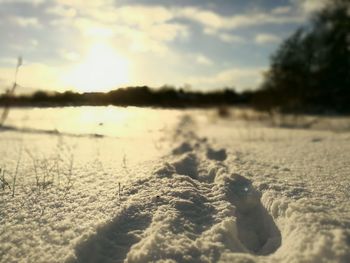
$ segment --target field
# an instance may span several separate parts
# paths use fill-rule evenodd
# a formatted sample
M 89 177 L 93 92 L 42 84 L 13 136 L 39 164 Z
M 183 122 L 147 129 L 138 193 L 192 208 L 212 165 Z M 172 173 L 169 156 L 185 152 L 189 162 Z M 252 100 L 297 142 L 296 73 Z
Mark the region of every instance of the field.
M 266 116 L 243 110 L 228 109 L 220 114 L 215 109 L 199 110 L 171 110 L 107 107 L 79 107 L 81 108 L 11 109 L 6 125 L 0 132 L 0 262 L 255 262 L 350 262 L 350 119 L 344 117 Z

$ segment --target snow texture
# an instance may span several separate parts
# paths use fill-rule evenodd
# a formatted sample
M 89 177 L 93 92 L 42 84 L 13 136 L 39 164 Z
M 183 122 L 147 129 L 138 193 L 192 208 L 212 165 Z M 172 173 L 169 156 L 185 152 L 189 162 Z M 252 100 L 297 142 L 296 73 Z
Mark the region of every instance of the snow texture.
M 239 121 L 213 119 L 210 111 L 182 111 L 166 112 L 178 123 L 158 123 L 155 116 L 163 116 L 162 110 L 145 110 L 150 117 L 149 121 L 159 137 L 157 141 L 145 131 L 132 138 L 90 137 L 78 137 L 8 130 L 1 132 L 0 148 L 3 159 L 0 167 L 10 172 L 4 176 L 10 187 L 16 165 L 20 163 L 15 196 L 9 188 L 0 188 L 0 262 L 231 262 L 350 262 L 350 210 L 349 206 L 350 166 L 350 133 L 302 129 L 290 129 L 271 127 Z

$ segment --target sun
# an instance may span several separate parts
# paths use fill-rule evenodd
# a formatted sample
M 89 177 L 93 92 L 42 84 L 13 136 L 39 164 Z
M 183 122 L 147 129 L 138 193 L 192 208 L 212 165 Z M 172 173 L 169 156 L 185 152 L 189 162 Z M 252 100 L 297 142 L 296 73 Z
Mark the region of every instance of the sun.
M 68 85 L 75 88 L 78 92 L 92 92 L 107 91 L 127 84 L 129 80 L 129 65 L 128 60 L 121 55 L 109 45 L 105 43 L 97 43 L 92 45 L 86 57 L 82 62 L 68 70 L 64 77 L 64 82 Z

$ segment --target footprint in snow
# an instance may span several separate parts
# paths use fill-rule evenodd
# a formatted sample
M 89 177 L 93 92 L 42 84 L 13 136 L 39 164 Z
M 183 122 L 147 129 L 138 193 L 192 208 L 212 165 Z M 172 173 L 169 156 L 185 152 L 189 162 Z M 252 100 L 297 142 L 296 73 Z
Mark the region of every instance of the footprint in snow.
M 206 154 L 208 159 L 220 161 L 224 161 L 227 157 L 226 150 L 224 149 L 215 150 L 209 147 Z
M 265 255 L 273 253 L 281 244 L 281 234 L 272 217 L 265 208 L 260 201 L 261 193 L 253 187 L 252 183 L 249 179 L 237 174 L 235 174 L 225 180 L 225 191 L 228 198 L 236 208 L 236 211 L 238 234 L 240 240 L 245 247 L 254 254 Z

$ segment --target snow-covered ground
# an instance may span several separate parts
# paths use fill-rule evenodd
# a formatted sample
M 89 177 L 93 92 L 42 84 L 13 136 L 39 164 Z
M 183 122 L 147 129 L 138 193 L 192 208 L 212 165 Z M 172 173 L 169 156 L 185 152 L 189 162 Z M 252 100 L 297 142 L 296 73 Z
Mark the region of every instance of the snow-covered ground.
M 260 262 L 350 262 L 350 133 L 347 128 L 350 122 L 347 118 L 311 120 L 312 125 L 292 127 L 288 120 L 288 128 L 273 127 L 265 120 L 247 120 L 234 113 L 232 118 L 219 119 L 213 110 L 163 110 L 113 107 L 101 108 L 83 107 L 83 108 L 12 110 L 7 125 L 0 133 L 0 185 L 0 262 Z

